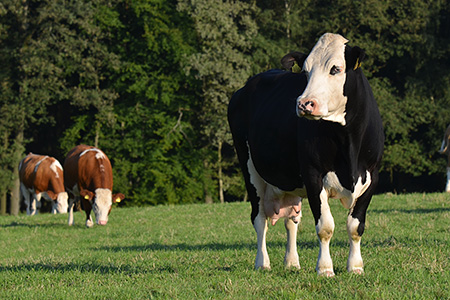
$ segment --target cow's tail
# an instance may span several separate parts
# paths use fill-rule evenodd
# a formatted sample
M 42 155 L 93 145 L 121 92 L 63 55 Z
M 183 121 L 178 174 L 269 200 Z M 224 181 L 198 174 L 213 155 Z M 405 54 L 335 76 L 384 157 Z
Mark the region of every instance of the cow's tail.
M 253 224 L 259 210 L 259 202 L 257 196 L 255 187 L 250 183 L 250 175 L 248 167 L 248 163 L 250 156 L 248 141 L 248 104 L 246 101 L 247 97 L 245 97 L 245 88 L 242 88 L 235 93 L 232 97 L 228 109 L 228 119 L 235 149 L 238 157 L 240 167 L 244 178 L 247 194 L 252 206 L 251 220 Z
M 447 152 L 448 148 L 449 141 L 447 137 L 447 140 L 445 137 L 442 142 L 441 147 L 439 151 L 439 153 L 441 153 L 442 154 Z

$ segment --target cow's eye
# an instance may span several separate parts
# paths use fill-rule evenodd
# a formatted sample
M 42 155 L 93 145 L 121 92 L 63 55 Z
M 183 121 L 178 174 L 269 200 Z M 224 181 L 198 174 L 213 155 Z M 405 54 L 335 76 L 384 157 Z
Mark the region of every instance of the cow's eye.
M 341 67 L 337 66 L 333 66 L 330 71 L 330 75 L 335 75 L 341 73 L 342 69 Z

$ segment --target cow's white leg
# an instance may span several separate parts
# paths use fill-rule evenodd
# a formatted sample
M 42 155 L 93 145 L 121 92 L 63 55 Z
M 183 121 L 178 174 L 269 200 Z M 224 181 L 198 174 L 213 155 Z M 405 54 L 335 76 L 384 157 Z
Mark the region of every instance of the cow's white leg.
M 89 217 L 86 221 L 86 227 L 89 228 L 93 227 L 94 223 L 93 223 L 91 215 L 89 215 Z
M 321 205 L 320 212 L 321 210 L 321 215 L 316 226 L 316 232 L 319 240 L 320 246 L 318 259 L 317 263 L 316 268 L 318 275 L 323 275 L 329 277 L 334 276 L 333 265 L 330 253 L 329 246 L 330 241 L 333 235 L 334 229 L 335 224 L 330 209 L 328 202 L 328 196 L 327 191 L 323 190 L 320 194 Z
M 253 222 L 254 227 L 257 235 L 257 253 L 255 261 L 255 269 L 270 269 L 270 262 L 266 246 L 266 235 L 268 228 L 268 223 L 267 218 L 264 211 L 264 204 L 266 185 L 264 181 L 259 175 L 256 170 L 252 161 L 250 152 L 249 151 L 248 169 L 250 176 L 250 180 L 251 184 L 255 187 L 256 191 L 257 197 L 259 197 L 259 211 Z
M 450 192 L 450 167 L 447 167 L 447 181 L 445 190 L 446 192 Z
M 267 219 L 264 213 L 260 211 L 256 217 L 254 221 L 254 227 L 257 234 L 257 253 L 255 261 L 255 269 L 270 269 L 270 261 L 267 250 L 266 245 L 266 235 L 268 228 L 268 224 Z
M 30 204 L 31 204 L 30 202 L 31 194 L 22 182 L 20 185 L 20 190 L 23 196 L 25 205 L 26 205 L 26 209 L 27 215 L 31 215 Z
M 349 255 L 347 263 L 347 268 L 348 272 L 351 272 L 359 274 L 363 274 L 363 262 L 360 249 L 360 245 L 361 237 L 358 233 L 357 230 L 360 223 L 358 219 L 353 217 L 349 214 L 347 221 L 347 230 L 349 238 L 350 246 Z
M 33 194 L 31 199 L 30 210 L 30 215 L 34 215 L 37 214 L 37 203 L 40 199 L 41 197 L 41 193 L 38 194 L 34 193 Z
M 285 226 L 287 233 L 287 239 L 286 252 L 284 261 L 285 267 L 290 268 L 288 267 L 300 268 L 299 261 L 299 256 L 298 256 L 296 239 L 297 237 L 298 223 L 296 223 L 290 218 L 285 218 Z
M 73 209 L 75 201 L 74 199 L 69 199 L 69 208 L 68 221 L 68 225 L 70 226 L 74 225 Z

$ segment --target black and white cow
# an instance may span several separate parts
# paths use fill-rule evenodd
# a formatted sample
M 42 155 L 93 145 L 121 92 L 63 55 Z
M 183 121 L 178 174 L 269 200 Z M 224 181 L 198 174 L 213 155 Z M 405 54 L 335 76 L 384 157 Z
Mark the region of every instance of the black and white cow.
M 320 246 L 316 269 L 319 275 L 334 276 L 333 265 L 329 249 L 329 243 L 334 231 L 334 222 L 328 202 L 328 198 L 338 198 L 344 207 L 348 209 L 347 228 L 350 244 L 350 250 L 347 265 L 348 272 L 363 273 L 363 262 L 360 250 L 360 242 L 365 226 L 366 211 L 378 181 L 378 172 L 383 150 L 384 136 L 380 114 L 369 84 L 359 67 L 364 55 L 363 49 L 347 46 L 347 40 L 340 35 L 327 33 L 322 36 L 308 56 L 297 52 L 286 55 L 282 60 L 283 65 L 289 68 L 303 66 L 301 73 L 273 70 L 262 73 L 251 78 L 244 87 L 234 94 L 228 107 L 228 118 L 236 150 L 243 173 L 247 190 L 252 206 L 251 219 L 257 234 L 257 253 L 255 263 L 255 269 L 270 269 L 270 262 L 266 247 L 267 220 L 271 219 L 274 225 L 279 218 L 284 218 L 287 232 L 287 243 L 284 264 L 288 267 L 300 267 L 296 244 L 297 228 L 300 220 L 302 198 L 307 197 L 314 217 Z
M 449 125 L 444 133 L 444 136 L 439 153 L 447 155 L 447 178 L 446 183 L 445 192 L 450 192 L 450 144 L 450 125 Z

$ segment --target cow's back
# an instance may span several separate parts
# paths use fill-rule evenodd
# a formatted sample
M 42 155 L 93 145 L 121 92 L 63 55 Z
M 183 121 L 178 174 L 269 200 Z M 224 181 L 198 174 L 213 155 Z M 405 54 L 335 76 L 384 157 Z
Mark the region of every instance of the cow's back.
M 100 149 L 86 145 L 78 145 L 71 150 L 66 157 L 64 165 L 64 176 L 66 185 L 69 189 L 73 189 L 78 184 L 79 189 L 85 189 L 93 191 L 98 188 L 106 188 L 112 190 L 113 183 L 112 176 L 112 169 L 111 164 L 107 156 Z
M 260 175 L 268 182 L 284 190 L 293 190 L 303 185 L 300 176 L 299 165 L 297 161 L 297 133 L 298 123 L 308 122 L 298 118 L 295 113 L 296 100 L 305 88 L 306 78 L 303 74 L 299 74 L 277 70 L 272 70 L 260 74 L 249 80 L 245 87 L 241 89 L 235 94 L 230 102 L 229 111 L 229 121 L 231 130 L 236 143 L 248 143 L 255 167 Z M 240 164 L 247 163 L 247 159 Z M 243 151 L 248 151 L 246 146 Z
M 29 153 L 21 162 L 19 166 L 19 176 L 20 180 L 26 187 L 30 189 L 33 188 L 34 183 L 36 176 L 35 169 L 37 164 L 45 158 L 45 156 Z
M 51 190 L 58 194 L 64 192 L 63 173 L 62 167 L 56 159 L 52 157 L 47 157 L 43 158 L 36 169 L 35 167 L 35 180 L 34 184 L 37 192 Z

